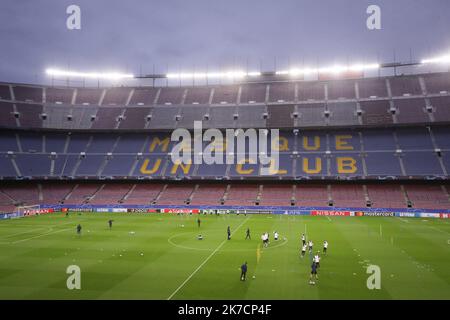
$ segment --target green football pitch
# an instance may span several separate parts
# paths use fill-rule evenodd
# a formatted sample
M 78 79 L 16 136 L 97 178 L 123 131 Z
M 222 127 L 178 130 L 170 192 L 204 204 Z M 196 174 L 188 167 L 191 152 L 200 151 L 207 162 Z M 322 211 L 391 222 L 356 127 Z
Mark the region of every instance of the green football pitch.
M 146 214 L 84 214 L 71 213 L 69 217 L 59 214 L 0 221 L 0 299 L 450 299 L 450 221 L 435 219 L 376 217 L 327 217 L 268 215 L 198 215 Z M 314 243 L 314 252 L 321 250 L 323 241 L 327 240 L 329 244 L 328 254 L 322 256 L 318 282 L 314 285 L 309 284 L 311 257 L 300 258 L 300 237 L 304 231 Z M 81 271 L 81 290 L 68 290 L 66 283 L 69 276 L 65 271 L 69 265 L 78 265 Z M 381 289 L 368 290 L 367 280 L 371 275 L 366 272 L 369 265 L 379 265 L 381 276 Z M 271 235 L 269 248 L 262 248 L 261 233 L 268 231 Z M 240 281 L 240 265 L 248 261 L 247 281 Z M 231 227 L 232 239 L 226 240 L 226 227 Z M 76 226 L 79 222 L 82 226 L 81 236 L 76 234 Z M 246 228 L 251 230 L 251 240 L 245 240 Z M 281 234 L 278 242 L 273 239 L 274 230 Z M 108 219 L 114 219 L 112 230 L 108 226 Z M 198 216 L 201 220 L 201 226 L 196 225 Z M 204 240 L 196 239 L 200 233 Z

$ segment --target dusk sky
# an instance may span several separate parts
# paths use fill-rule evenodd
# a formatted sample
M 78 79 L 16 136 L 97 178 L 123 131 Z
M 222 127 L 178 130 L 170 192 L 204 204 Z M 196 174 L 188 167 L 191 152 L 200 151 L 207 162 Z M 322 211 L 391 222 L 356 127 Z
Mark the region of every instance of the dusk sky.
M 45 78 L 44 71 L 47 67 L 69 68 L 85 71 L 119 70 L 139 74 L 140 70 L 144 73 L 151 73 L 155 65 L 156 72 L 183 71 L 240 67 L 258 70 L 271 70 L 284 68 L 289 65 L 345 62 L 350 61 L 391 62 L 396 50 L 397 60 L 409 61 L 412 50 L 414 60 L 450 52 L 450 0 L 225 0 L 167 0 L 163 1 L 139 0 L 121 1 L 99 0 L 1 0 L 0 5 L 0 81 L 25 82 L 38 82 Z M 81 7 L 81 30 L 67 30 L 66 25 L 66 7 L 74 3 Z M 368 30 L 366 26 L 367 7 L 372 4 L 381 6 L 381 30 Z

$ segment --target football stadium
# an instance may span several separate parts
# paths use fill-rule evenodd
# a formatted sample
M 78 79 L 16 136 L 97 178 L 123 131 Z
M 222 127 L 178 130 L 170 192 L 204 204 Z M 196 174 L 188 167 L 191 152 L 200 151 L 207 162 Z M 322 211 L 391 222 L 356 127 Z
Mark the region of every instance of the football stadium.
M 442 54 L 403 61 L 389 59 L 360 63 L 356 60 L 340 65 L 325 63 L 312 67 L 259 69 L 241 68 L 201 71 L 154 72 L 113 74 L 91 73 L 82 64 L 68 69 L 42 65 L 40 80 L 14 81 L 2 75 L 0 85 L 0 299 L 66 299 L 71 300 L 112 299 L 193 300 L 428 299 L 449 300 L 450 292 L 450 56 L 443 50 Z M 119 81 L 107 82 L 108 77 Z

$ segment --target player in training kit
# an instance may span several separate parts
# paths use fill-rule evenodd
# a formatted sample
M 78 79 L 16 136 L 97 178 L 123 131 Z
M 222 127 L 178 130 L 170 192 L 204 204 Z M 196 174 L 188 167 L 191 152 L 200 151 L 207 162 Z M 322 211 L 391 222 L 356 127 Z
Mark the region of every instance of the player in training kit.
M 250 231 L 250 230 L 251 229 L 247 228 L 245 240 L 250 239 L 251 241 Z
M 277 232 L 275 230 L 274 236 L 274 240 L 277 241 L 279 236 Z
M 317 270 L 320 266 L 320 259 L 319 250 L 316 255 L 314 257 L 314 259 L 313 259 L 316 264 Z
M 309 283 L 314 285 L 315 283 L 315 281 L 314 282 L 313 279 L 314 277 L 314 280 L 316 280 L 318 279 L 317 274 L 317 266 L 315 262 L 313 262 L 311 266 L 310 282 Z
M 304 245 L 306 244 L 306 238 L 304 233 L 303 233 L 301 238 L 303 246 Z
M 230 226 L 228 226 L 227 229 L 227 239 L 230 240 L 231 239 L 231 235 Z
M 307 247 L 306 243 L 302 245 L 301 254 L 301 258 L 304 258 L 306 251 Z
M 201 222 L 201 221 L 198 217 L 197 221 L 199 229 L 200 228 Z
M 313 243 L 310 239 L 308 243 L 309 251 L 311 253 L 313 249 Z
M 111 218 L 108 222 L 110 230 L 112 227 L 113 219 L 112 221 Z
M 77 234 L 80 235 L 81 235 L 81 232 L 82 228 L 80 224 L 78 224 L 76 230 L 77 228 Z
M 263 233 L 261 237 L 261 238 L 263 242 L 263 247 L 267 247 L 268 245 L 268 238 L 266 233 Z
M 247 269 L 247 262 L 245 262 L 241 267 L 241 274 L 240 279 L 241 281 L 245 281 L 246 277 Z
M 326 254 L 327 252 L 328 244 L 329 243 L 325 240 L 323 244 L 323 253 Z

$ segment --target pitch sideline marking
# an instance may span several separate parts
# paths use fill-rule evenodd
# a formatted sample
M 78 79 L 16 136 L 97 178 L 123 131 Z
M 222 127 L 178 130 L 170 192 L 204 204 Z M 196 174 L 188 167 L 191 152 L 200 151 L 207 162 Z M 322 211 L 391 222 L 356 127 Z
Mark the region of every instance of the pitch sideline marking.
M 209 260 L 213 255 L 221 249 L 221 247 L 229 240 L 223 240 L 221 244 L 201 263 L 191 274 L 167 299 L 167 300 L 171 300 L 172 297 L 189 281 Z M 250 217 L 249 217 L 243 221 L 231 234 L 232 235 L 246 222 L 247 222 Z

